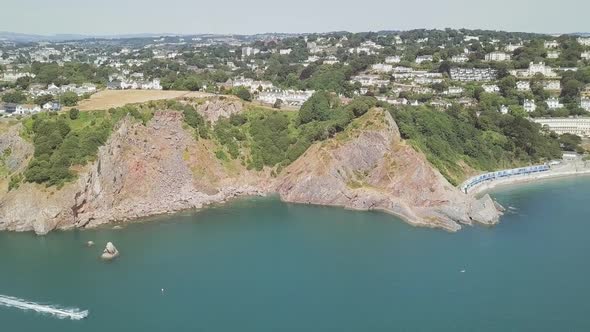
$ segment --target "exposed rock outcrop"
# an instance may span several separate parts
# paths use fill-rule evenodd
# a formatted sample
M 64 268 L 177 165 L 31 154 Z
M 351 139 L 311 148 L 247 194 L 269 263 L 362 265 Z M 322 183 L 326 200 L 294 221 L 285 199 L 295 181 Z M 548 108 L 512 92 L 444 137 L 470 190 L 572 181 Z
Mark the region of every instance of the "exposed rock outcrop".
M 242 102 L 239 100 L 232 97 L 219 97 L 206 100 L 203 104 L 197 106 L 197 111 L 201 113 L 205 118 L 205 119 L 214 123 L 221 117 L 228 117 L 234 114 L 241 112 L 243 108 Z
M 108 242 L 101 256 L 102 259 L 105 260 L 112 260 L 119 256 L 119 252 L 112 242 Z
M 360 210 L 381 210 L 400 216 L 411 224 L 432 227 L 439 227 L 452 231 L 460 229 L 459 223 L 471 224 L 472 220 L 487 224 L 492 224 L 498 221 L 499 214 L 489 196 L 477 200 L 463 194 L 445 180 L 443 176 L 428 163 L 424 156 L 402 141 L 396 124 L 389 113 L 379 110 L 373 110 L 356 120 L 352 127 L 332 139 L 314 145 L 300 158 L 284 171 L 285 175 L 277 186 L 277 190 L 283 200 L 291 202 L 339 206 Z
M 21 171 L 26 167 L 29 159 L 33 154 L 34 150 L 32 144 L 21 137 L 20 133 L 23 128 L 20 123 L 9 127 L 5 132 L 0 133 L 0 156 L 2 156 L 4 166 L 7 168 L 10 173 Z

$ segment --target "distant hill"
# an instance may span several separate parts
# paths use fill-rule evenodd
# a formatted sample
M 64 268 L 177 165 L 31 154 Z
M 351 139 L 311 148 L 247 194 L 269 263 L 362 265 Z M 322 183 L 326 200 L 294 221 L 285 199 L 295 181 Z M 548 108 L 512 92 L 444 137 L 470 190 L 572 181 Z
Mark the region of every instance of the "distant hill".
M 114 39 L 137 38 L 145 38 L 165 36 L 175 36 L 179 34 L 163 33 L 148 33 L 134 34 L 112 35 L 93 35 L 71 34 L 64 34 L 42 35 L 7 32 L 0 32 L 0 40 L 6 40 L 16 42 L 38 42 L 45 41 L 54 42 L 74 40 L 80 40 L 96 38 L 105 39 Z

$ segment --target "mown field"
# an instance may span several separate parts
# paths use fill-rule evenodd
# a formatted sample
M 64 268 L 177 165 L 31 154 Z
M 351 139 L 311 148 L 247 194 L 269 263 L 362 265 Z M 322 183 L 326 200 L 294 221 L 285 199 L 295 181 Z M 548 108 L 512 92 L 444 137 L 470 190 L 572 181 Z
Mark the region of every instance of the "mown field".
M 158 100 L 182 98 L 200 98 L 212 95 L 207 93 L 184 91 L 143 90 L 104 90 L 92 95 L 90 99 L 80 101 L 79 105 L 76 107 L 82 111 L 99 110 L 103 110 L 120 107 L 128 104 L 143 103 L 150 101 Z

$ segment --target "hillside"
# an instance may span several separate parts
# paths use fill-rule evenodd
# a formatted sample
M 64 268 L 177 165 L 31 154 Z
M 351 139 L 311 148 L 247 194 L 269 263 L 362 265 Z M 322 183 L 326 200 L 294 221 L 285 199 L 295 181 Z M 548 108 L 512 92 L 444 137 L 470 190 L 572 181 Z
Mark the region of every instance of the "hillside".
M 239 196 L 279 193 L 283 201 L 338 206 L 367 210 L 382 210 L 399 216 L 416 225 L 456 230 L 463 224 L 497 222 L 499 214 L 488 195 L 479 201 L 460 193 L 419 153 L 402 140 L 397 126 L 390 113 L 366 103 L 356 102 L 346 107 L 332 105 L 332 112 L 323 114 L 309 105 L 298 114 L 254 107 L 232 98 L 219 98 L 154 102 L 101 112 L 82 112 L 78 119 L 67 118 L 67 114 L 30 118 L 3 131 L 0 136 L 3 151 L 11 151 L 2 161 L 11 168 L 3 177 L 0 199 L 0 230 L 33 231 L 41 235 L 52 230 L 93 227 L 106 223 L 200 207 Z

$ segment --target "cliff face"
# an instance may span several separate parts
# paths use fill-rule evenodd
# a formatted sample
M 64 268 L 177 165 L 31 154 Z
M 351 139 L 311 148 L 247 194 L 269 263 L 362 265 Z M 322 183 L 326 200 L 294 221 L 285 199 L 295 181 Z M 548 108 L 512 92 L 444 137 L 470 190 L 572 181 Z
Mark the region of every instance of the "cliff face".
M 448 183 L 424 158 L 401 140 L 395 123 L 388 113 L 375 110 L 356 120 L 350 129 L 327 141 L 313 145 L 307 152 L 274 179 L 269 172 L 248 171 L 237 161 L 221 161 L 215 157 L 215 143 L 205 140 L 195 140 L 190 132 L 183 129 L 182 114 L 177 112 L 158 112 L 146 127 L 128 118 L 120 123 L 105 146 L 101 147 L 95 162 L 80 170 L 78 179 L 60 189 L 25 183 L 15 190 L 0 193 L 0 230 L 33 231 L 43 234 L 55 229 L 94 227 L 101 224 L 199 207 L 243 195 L 261 195 L 278 192 L 283 200 L 292 202 L 342 206 L 354 209 L 386 211 L 401 216 L 412 224 L 456 230 L 460 228 L 457 222 L 469 224 L 474 220 L 484 223 L 497 223 L 498 213 L 489 197 L 479 201 L 462 194 Z M 22 152 L 15 167 L 25 167 L 33 147 L 13 132 L 8 141 L 5 134 L 0 136 L 0 143 Z M 226 109 L 219 100 L 203 105 L 201 110 L 213 122 L 219 117 L 241 111 L 241 104 L 228 103 Z
M 460 229 L 459 223 L 471 224 L 473 220 L 487 224 L 497 223 L 499 215 L 491 198 L 487 196 L 480 200 L 476 200 L 463 194 L 446 181 L 443 176 L 426 161 L 425 156 L 417 152 L 401 140 L 398 128 L 390 114 L 379 110 L 373 110 L 354 122 L 348 130 L 327 141 L 315 144 L 300 158 L 286 169 L 277 189 L 282 199 L 291 202 L 341 206 L 352 209 L 367 210 L 382 210 L 400 216 L 411 224 L 432 227 L 439 227 L 453 231 Z
M 78 180 L 65 186 L 59 190 L 25 182 L 21 187 L 0 196 L 0 230 L 33 231 L 44 234 L 54 229 L 93 227 L 110 222 L 128 220 L 153 215 L 200 207 L 204 205 L 241 195 L 264 195 L 270 187 L 266 177 L 247 171 L 238 162 L 223 164 L 214 156 L 214 148 L 210 142 L 194 140 L 190 133 L 183 129 L 182 114 L 177 112 L 158 112 L 146 127 L 128 118 L 122 121 L 117 127 L 106 145 L 100 148 L 96 161 L 80 172 Z

